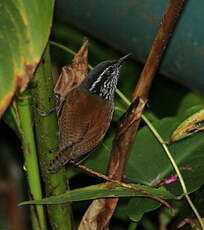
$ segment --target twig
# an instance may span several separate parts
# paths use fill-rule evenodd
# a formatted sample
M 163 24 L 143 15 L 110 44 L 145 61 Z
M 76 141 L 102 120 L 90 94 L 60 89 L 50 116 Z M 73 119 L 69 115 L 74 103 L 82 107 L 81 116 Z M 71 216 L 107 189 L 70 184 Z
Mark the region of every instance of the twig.
M 71 163 L 75 166 L 76 166 L 81 169 L 91 174 L 106 180 L 114 183 L 123 187 L 125 187 L 141 193 L 148 197 L 149 197 L 158 201 L 167 207 L 170 208 L 171 206 L 169 203 L 162 199 L 157 196 L 154 195 L 139 188 L 133 186 L 129 184 L 116 180 L 98 172 L 92 169 L 80 164 L 79 165 L 75 165 L 74 162 L 69 162 Z
M 145 65 L 133 94 L 132 101 L 138 100 L 136 98 L 141 98 L 146 102 L 152 82 L 152 81 L 159 66 L 161 61 L 171 34 L 177 21 L 179 17 L 186 0 L 170 0 L 169 6 L 160 26 L 159 30 L 153 43 L 151 50 L 149 54 Z M 138 129 L 140 123 L 140 119 L 136 119 L 133 115 L 132 121 L 136 121 L 128 129 L 126 132 L 121 135 L 117 135 L 120 133 L 120 125 L 127 122 L 122 119 L 119 124 L 119 128 L 115 138 L 112 150 L 112 156 L 109 165 L 108 173 L 109 177 L 117 180 L 121 180 L 125 167 L 126 162 L 128 158 L 128 153 L 130 149 L 134 136 Z M 98 229 L 102 230 L 106 229 L 113 214 L 117 204 L 118 198 L 111 199 L 106 199 L 104 206 L 101 210 L 101 213 L 97 216 Z M 143 109 L 134 114 L 136 116 L 141 115 Z M 124 116 L 124 119 L 130 116 L 126 115 L 128 116 Z

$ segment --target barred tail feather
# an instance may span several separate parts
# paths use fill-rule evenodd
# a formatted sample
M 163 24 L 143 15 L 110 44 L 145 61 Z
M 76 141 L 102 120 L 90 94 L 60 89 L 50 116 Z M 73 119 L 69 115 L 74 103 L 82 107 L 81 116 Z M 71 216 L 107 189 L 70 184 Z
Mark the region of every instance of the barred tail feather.
M 48 166 L 48 171 L 51 173 L 56 173 L 58 171 L 65 165 L 70 161 L 69 154 L 68 155 L 66 150 L 66 152 L 64 151 L 63 151 L 59 153 L 58 154 L 53 160 L 51 160 Z

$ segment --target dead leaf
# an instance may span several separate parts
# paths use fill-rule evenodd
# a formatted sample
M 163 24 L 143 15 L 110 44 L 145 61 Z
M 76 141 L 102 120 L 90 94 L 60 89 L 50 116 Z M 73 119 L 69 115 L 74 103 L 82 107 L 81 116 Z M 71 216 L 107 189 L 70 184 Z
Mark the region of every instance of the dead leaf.
M 80 84 L 83 79 L 87 76 L 88 70 L 88 40 L 85 40 L 80 49 L 74 57 L 72 61 L 72 64 L 68 66 L 64 66 L 57 82 L 54 89 L 55 94 L 59 95 L 61 99 L 59 100 L 63 100 L 66 96 L 72 89 Z
M 98 200 L 94 200 L 86 211 L 77 230 L 97 230 L 98 228 L 98 224 L 97 219 L 99 212 L 100 214 L 103 208 L 104 208 L 105 200 L 103 199 L 96 199 Z

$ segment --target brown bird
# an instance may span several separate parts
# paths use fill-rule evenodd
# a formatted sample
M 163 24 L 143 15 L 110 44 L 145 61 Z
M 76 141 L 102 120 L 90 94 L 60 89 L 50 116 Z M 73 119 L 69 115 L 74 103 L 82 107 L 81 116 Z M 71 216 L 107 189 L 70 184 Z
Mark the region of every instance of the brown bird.
M 82 81 L 80 85 L 71 90 L 66 97 L 58 114 L 59 120 L 59 129 L 60 133 L 59 148 L 59 153 L 50 163 L 48 167 L 49 171 L 54 173 L 61 169 L 65 164 L 71 160 L 77 164 L 81 163 L 87 156 L 103 139 L 109 127 L 114 109 L 114 94 L 117 84 L 119 76 L 119 70 L 123 61 L 129 56 L 129 54 L 117 60 L 109 60 L 98 64 L 94 69 L 90 71 L 87 77 Z

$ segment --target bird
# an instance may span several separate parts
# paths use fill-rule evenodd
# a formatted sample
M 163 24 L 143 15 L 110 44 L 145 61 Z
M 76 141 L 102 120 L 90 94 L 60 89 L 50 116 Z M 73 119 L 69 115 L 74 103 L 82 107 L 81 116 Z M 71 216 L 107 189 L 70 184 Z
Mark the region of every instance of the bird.
M 59 149 L 57 155 L 49 162 L 48 169 L 51 173 L 55 173 L 63 167 L 69 162 L 80 164 L 89 154 L 93 150 L 101 143 L 110 125 L 112 119 L 114 108 L 114 95 L 118 81 L 120 68 L 125 59 L 131 55 L 127 54 L 119 59 L 113 60 L 107 60 L 100 63 L 93 69 L 92 69 L 81 83 L 70 91 L 66 96 L 64 101 L 58 113 L 59 135 Z

